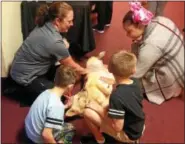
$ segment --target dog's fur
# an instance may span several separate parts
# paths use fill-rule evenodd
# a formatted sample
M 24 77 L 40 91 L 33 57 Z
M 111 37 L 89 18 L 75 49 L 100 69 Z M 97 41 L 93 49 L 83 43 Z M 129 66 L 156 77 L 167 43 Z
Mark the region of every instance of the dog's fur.
M 106 53 L 102 52 L 96 57 L 91 57 L 87 60 L 86 67 L 89 71 L 89 73 L 86 78 L 87 80 L 85 84 L 84 89 L 73 96 L 73 103 L 70 109 L 66 112 L 66 116 L 82 115 L 85 108 L 88 103 L 92 101 L 95 101 L 103 107 L 107 107 L 109 102 L 109 97 L 112 91 L 113 87 L 113 86 L 102 81 L 100 79 L 101 76 L 106 77 L 113 79 L 114 79 L 113 75 L 110 73 L 109 73 L 107 69 L 104 65 L 101 59 L 104 55 Z

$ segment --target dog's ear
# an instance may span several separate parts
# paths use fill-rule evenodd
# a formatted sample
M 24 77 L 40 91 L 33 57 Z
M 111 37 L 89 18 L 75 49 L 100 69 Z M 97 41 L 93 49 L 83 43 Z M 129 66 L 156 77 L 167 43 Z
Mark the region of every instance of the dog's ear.
M 97 57 L 99 59 L 101 59 L 105 56 L 106 52 L 104 51 L 102 51 L 102 53 L 101 51 Z

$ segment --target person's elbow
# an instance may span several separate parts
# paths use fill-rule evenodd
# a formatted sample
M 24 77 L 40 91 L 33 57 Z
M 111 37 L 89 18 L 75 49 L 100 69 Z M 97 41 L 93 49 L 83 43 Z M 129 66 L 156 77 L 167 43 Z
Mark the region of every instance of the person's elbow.
M 51 140 L 52 138 L 53 140 L 53 136 L 52 131 L 45 128 L 42 133 L 42 137 L 45 142 L 47 142 Z
M 44 130 L 42 133 L 42 138 L 45 139 L 48 137 L 48 132 L 47 134 Z

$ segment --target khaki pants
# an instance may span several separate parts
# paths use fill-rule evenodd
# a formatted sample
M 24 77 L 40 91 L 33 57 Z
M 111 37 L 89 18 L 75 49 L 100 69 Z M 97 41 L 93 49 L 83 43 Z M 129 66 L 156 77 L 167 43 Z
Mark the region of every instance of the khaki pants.
M 111 125 L 112 125 L 111 119 L 106 116 L 103 120 L 101 125 L 100 127 L 100 131 L 105 133 L 111 136 L 117 140 L 121 142 L 130 143 L 139 143 L 139 140 L 130 140 L 126 133 L 124 131 L 118 132 L 117 132 L 113 129 Z M 144 132 L 145 126 L 144 125 L 143 130 L 142 134 Z

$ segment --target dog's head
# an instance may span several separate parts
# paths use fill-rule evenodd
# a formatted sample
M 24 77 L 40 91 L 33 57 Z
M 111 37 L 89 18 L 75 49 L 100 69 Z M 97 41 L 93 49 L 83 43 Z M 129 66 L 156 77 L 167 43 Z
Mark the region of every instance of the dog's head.
M 91 72 L 98 71 L 104 69 L 104 65 L 102 59 L 104 57 L 105 53 L 104 50 L 103 52 L 100 52 L 98 56 L 93 56 L 88 59 L 86 64 L 86 68 Z
M 66 116 L 70 117 L 76 115 L 82 115 L 86 105 L 87 105 L 88 101 L 87 91 L 81 91 L 79 92 L 75 95 L 73 97 L 73 102 L 71 108 L 66 112 Z

